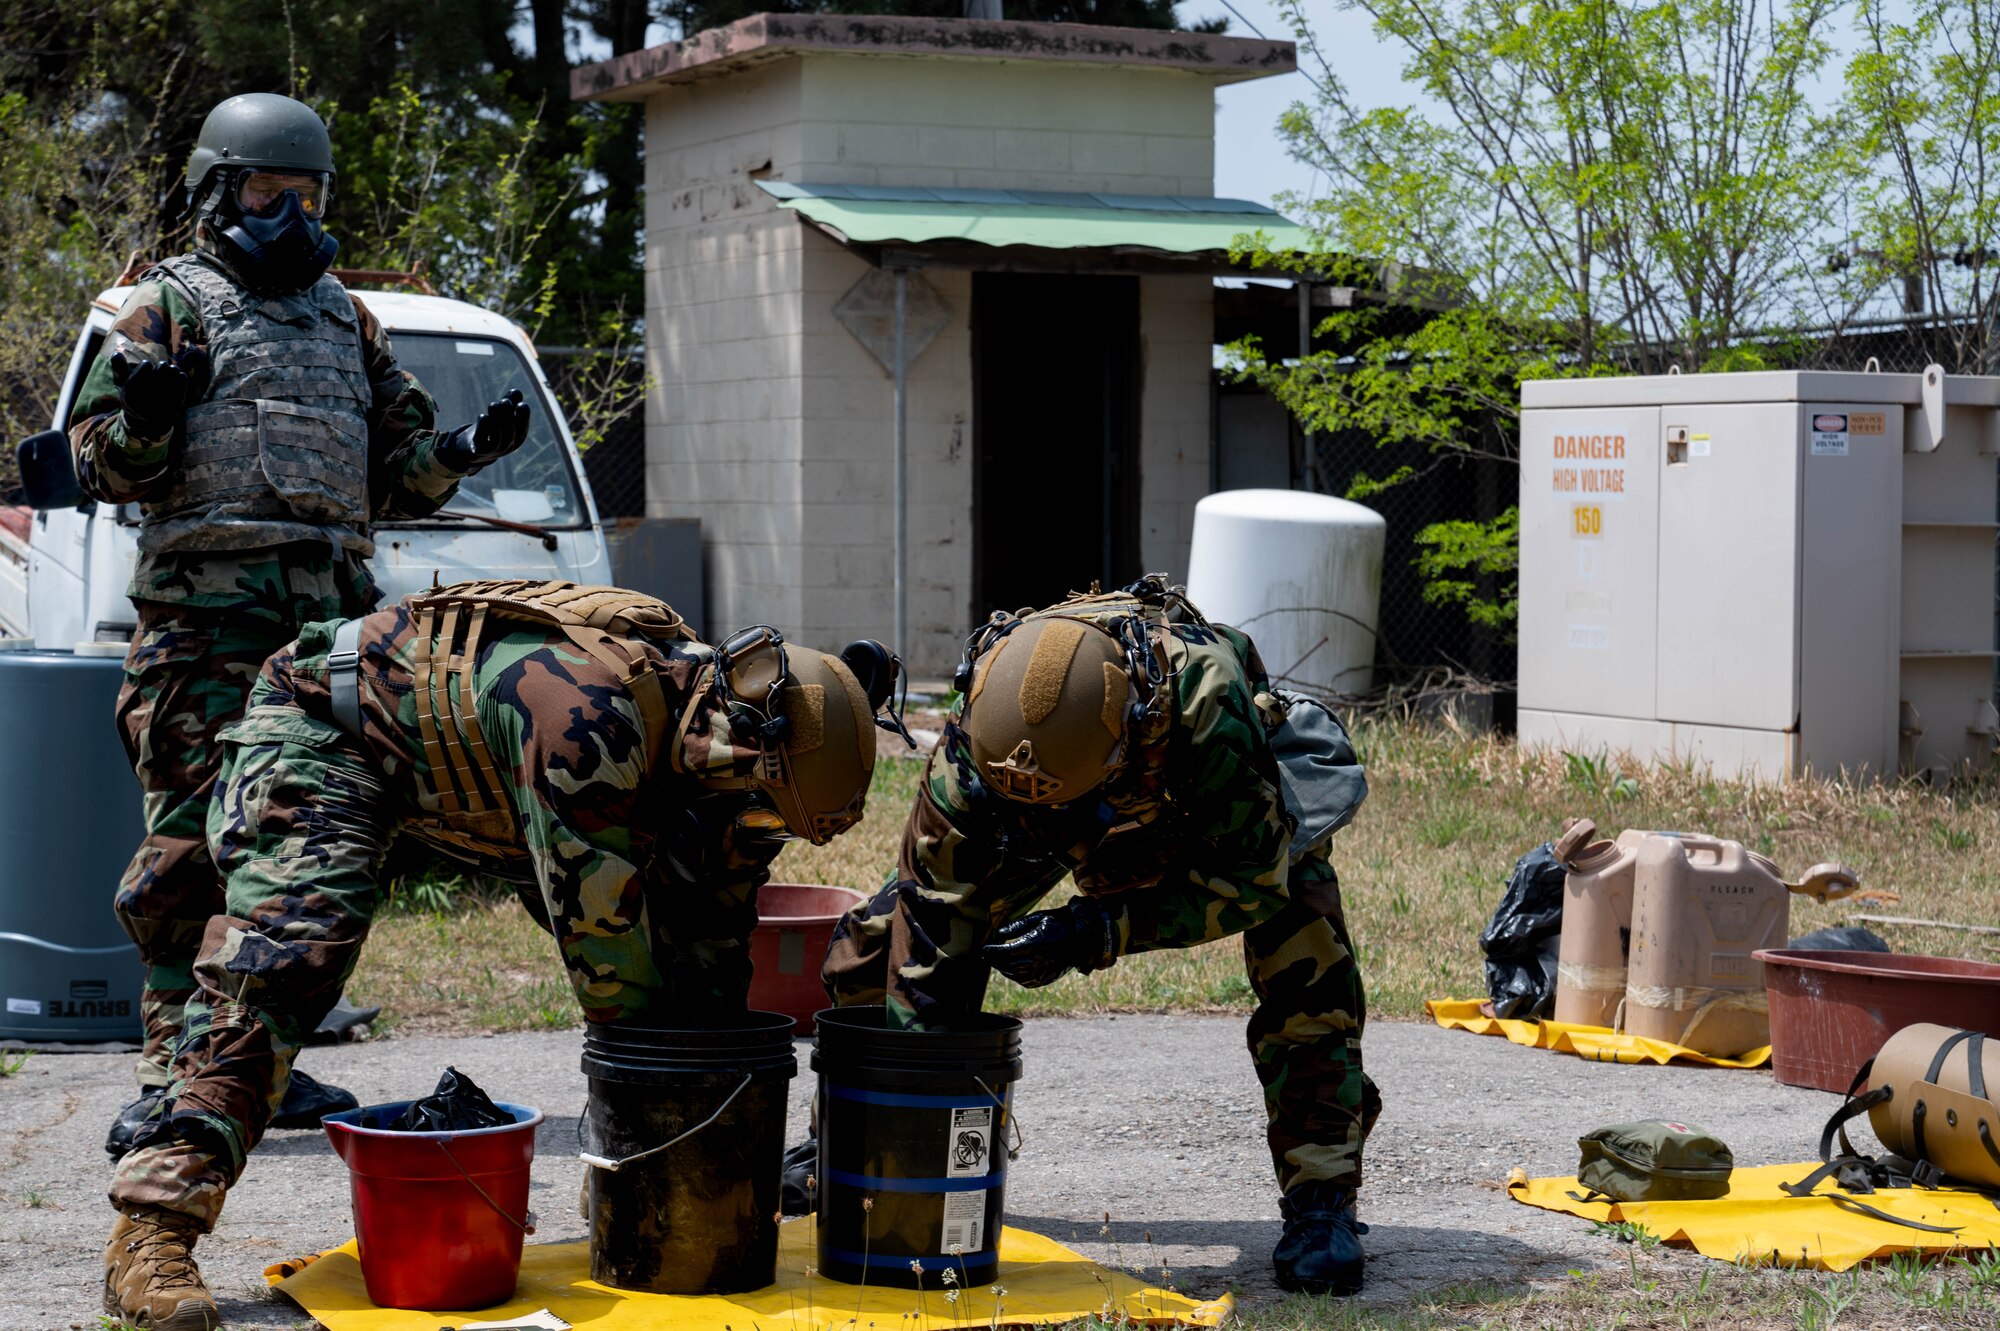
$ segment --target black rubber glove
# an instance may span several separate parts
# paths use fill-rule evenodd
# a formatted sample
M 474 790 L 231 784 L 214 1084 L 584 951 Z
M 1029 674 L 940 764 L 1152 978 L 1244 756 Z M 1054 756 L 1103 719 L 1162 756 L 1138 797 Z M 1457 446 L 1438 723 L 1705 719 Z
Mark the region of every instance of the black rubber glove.
M 1072 970 L 1086 973 L 1109 966 L 1117 958 L 1112 915 L 1089 898 L 1080 897 L 1056 909 L 1031 913 L 998 929 L 982 950 L 982 958 L 994 969 L 1015 982 L 1031 989 L 1048 985 Z
M 531 413 L 521 390 L 515 389 L 494 400 L 475 422 L 452 431 L 442 437 L 438 445 L 439 457 L 453 470 L 468 474 L 518 449 L 527 438 Z
M 174 360 L 154 360 L 131 355 L 122 350 L 112 353 L 110 365 L 113 381 L 118 392 L 128 435 L 153 441 L 171 435 L 183 424 L 187 408 L 200 400 L 207 390 L 210 368 L 207 352 L 199 347 L 190 347 Z

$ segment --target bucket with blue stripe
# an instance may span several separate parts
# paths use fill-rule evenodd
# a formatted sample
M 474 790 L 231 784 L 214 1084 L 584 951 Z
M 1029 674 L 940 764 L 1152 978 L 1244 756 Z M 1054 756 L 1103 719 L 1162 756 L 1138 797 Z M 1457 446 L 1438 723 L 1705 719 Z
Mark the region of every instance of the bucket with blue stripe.
M 1013 1139 L 1012 1089 L 1022 1072 L 1019 1019 L 975 1013 L 946 1030 L 891 1030 L 882 1006 L 868 1005 L 819 1012 L 811 1066 L 818 1075 L 817 1263 L 821 1274 L 846 1282 L 929 1289 L 990 1284 L 997 1274 L 1006 1171 Z

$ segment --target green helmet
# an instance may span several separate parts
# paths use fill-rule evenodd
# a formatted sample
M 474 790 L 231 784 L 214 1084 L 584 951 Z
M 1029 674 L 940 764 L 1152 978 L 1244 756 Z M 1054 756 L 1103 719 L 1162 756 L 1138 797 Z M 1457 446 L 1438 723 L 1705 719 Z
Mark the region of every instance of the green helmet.
M 228 98 L 212 109 L 204 122 L 187 165 L 186 185 L 193 194 L 200 195 L 214 170 L 235 167 L 252 167 L 323 174 L 331 179 L 335 171 L 327 126 L 310 107 L 292 98 L 272 93 L 249 93 Z

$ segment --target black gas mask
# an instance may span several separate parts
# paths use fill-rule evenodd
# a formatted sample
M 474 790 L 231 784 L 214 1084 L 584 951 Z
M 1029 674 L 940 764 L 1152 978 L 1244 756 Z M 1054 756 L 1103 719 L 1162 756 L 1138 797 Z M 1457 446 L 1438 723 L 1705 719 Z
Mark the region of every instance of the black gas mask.
M 323 231 L 322 222 L 331 194 L 331 179 L 323 174 L 258 170 L 237 171 L 227 182 L 216 215 L 220 238 L 230 251 L 227 257 L 251 289 L 279 295 L 300 292 L 316 283 L 338 254 L 339 242 Z

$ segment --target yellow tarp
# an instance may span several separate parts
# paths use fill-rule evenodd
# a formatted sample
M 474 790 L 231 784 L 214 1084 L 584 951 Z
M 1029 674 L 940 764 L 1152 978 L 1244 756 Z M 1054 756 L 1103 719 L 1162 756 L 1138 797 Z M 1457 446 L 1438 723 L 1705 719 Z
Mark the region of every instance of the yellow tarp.
M 1595 1221 L 1630 1221 L 1666 1242 L 1689 1247 L 1718 1260 L 1841 1271 L 1868 1260 L 1914 1250 L 1932 1255 L 2000 1246 L 2000 1208 L 1981 1194 L 1954 1190 L 1892 1189 L 1867 1194 L 1860 1200 L 1885 1213 L 1926 1224 L 1960 1228 L 1957 1234 L 1938 1234 L 1898 1225 L 1851 1210 L 1833 1198 L 1831 1181 L 1823 1181 L 1812 1197 L 1796 1198 L 1781 1191 L 1780 1183 L 1796 1183 L 1814 1170 L 1815 1162 L 1735 1169 L 1729 1194 L 1715 1200 L 1662 1202 L 1578 1202 L 1568 1194 L 1584 1191 L 1574 1177 L 1529 1179 L 1518 1168 L 1508 1182 L 1509 1195 L 1522 1203 Z
M 858 1315 L 859 1324 L 908 1329 L 986 1327 L 998 1325 L 1060 1324 L 1096 1313 L 1120 1313 L 1137 1324 L 1219 1325 L 1233 1310 L 1230 1297 L 1204 1302 L 1148 1286 L 1129 1273 L 1108 1269 L 1041 1235 L 1010 1227 L 1002 1231 L 997 1295 L 989 1285 L 959 1291 L 956 1302 L 947 1301 L 943 1284 L 919 1291 L 849 1285 L 805 1273 L 813 1261 L 812 1224 L 807 1220 L 781 1225 L 777 1284 L 755 1293 L 690 1297 L 655 1295 L 612 1289 L 590 1281 L 587 1245 L 581 1242 L 527 1246 L 515 1300 L 478 1312 L 417 1312 L 380 1309 L 368 1301 L 354 1242 L 307 1260 L 273 1266 L 265 1274 L 273 1285 L 331 1331 L 429 1331 L 468 1320 L 495 1321 L 545 1308 L 586 1331 L 713 1331 L 730 1324 L 741 1331 L 846 1327 Z
M 1676 1044 L 1613 1031 L 1607 1028 L 1544 1021 L 1540 1022 L 1494 1018 L 1481 1015 L 1481 1000 L 1442 999 L 1426 1001 L 1426 1010 L 1438 1025 L 1484 1035 L 1503 1035 L 1514 1044 L 1576 1055 L 1590 1061 L 1630 1064 L 1649 1062 L 1663 1065 L 1676 1060 L 1703 1065 L 1730 1068 L 1757 1068 L 1769 1061 L 1771 1051 L 1767 1045 L 1738 1058 L 1713 1057 Z

